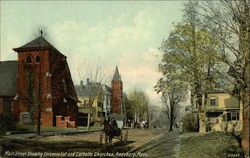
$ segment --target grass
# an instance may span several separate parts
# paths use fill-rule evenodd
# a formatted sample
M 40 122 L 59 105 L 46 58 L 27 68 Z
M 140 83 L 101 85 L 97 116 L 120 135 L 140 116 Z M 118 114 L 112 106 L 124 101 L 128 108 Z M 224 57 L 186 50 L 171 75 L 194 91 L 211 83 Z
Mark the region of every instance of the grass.
M 237 157 L 242 157 L 243 153 L 238 142 L 236 138 L 229 133 L 223 132 L 211 132 L 204 134 L 197 133 L 191 132 L 193 133 L 184 133 L 181 137 L 181 141 L 179 157 L 182 158 L 226 158 L 231 156 L 229 155 L 237 155 Z

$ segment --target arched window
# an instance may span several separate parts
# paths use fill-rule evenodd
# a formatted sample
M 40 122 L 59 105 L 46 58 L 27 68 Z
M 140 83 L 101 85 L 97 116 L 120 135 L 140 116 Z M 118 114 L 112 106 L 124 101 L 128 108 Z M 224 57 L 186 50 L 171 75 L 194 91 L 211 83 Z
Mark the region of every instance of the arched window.
M 26 60 L 27 63 L 31 63 L 31 57 L 29 55 Z
M 67 85 L 65 79 L 62 79 L 62 84 L 63 92 L 66 93 L 67 93 Z
M 36 56 L 36 60 L 34 61 L 39 62 L 40 62 L 40 56 Z

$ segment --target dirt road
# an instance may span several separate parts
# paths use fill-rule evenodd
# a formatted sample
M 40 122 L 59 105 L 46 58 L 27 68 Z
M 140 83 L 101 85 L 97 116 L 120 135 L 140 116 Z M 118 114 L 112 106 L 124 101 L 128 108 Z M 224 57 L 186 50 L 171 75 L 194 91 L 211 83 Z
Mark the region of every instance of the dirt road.
M 109 145 L 107 146 L 99 144 L 99 133 L 87 133 L 75 135 L 67 136 L 51 136 L 38 139 L 24 140 L 8 139 L 1 142 L 2 150 L 14 151 L 22 152 L 26 151 L 35 152 L 73 152 L 100 152 L 105 153 L 103 152 L 113 153 L 120 152 L 122 153 L 130 151 L 140 146 L 153 139 L 166 131 L 163 129 L 144 129 L 146 130 L 138 129 L 130 129 L 128 133 L 129 133 L 128 138 L 128 144 L 122 144 L 117 140 L 115 138 L 113 145 Z

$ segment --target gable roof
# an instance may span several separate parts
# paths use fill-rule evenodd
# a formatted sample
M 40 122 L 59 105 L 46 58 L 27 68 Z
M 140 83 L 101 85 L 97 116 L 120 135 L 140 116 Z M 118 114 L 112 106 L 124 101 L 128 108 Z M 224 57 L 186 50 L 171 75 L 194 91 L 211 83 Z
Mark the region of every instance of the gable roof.
M 117 65 L 113 76 L 113 80 L 116 81 L 120 81 L 121 79 L 121 77 L 119 73 L 118 67 Z
M 15 96 L 17 92 L 16 91 L 16 79 L 17 75 L 18 65 L 17 61 L 1 61 L 0 64 L 0 96 L 7 97 L 13 97 Z
M 86 85 L 75 85 L 75 89 L 77 94 L 77 96 L 82 97 L 89 97 L 98 96 L 99 91 L 100 93 L 101 88 L 102 88 L 100 83 L 94 82 L 90 82 Z

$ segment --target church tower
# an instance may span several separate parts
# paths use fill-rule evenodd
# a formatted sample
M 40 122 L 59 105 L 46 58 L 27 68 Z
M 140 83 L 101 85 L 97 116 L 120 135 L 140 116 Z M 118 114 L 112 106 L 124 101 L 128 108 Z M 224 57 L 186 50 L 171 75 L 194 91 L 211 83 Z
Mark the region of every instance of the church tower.
M 41 126 L 58 126 L 60 125 L 56 122 L 57 116 L 64 116 L 62 117 L 70 116 L 71 121 L 77 121 L 78 109 L 76 104 L 78 101 L 73 82 L 71 77 L 69 68 L 67 63 L 66 56 L 61 53 L 42 36 L 42 30 L 41 32 L 41 36 L 22 46 L 18 48 L 12 49 L 17 52 L 18 58 L 18 67 L 17 90 L 17 106 L 13 107 L 16 115 L 19 119 L 21 123 L 27 123 L 33 120 L 36 120 L 34 116 L 39 114 L 35 106 L 40 105 L 41 121 Z
M 122 106 L 122 99 L 123 89 L 123 85 L 120 74 L 119 73 L 117 65 L 113 76 L 113 78 L 111 83 L 112 93 L 112 113 L 121 114 Z

